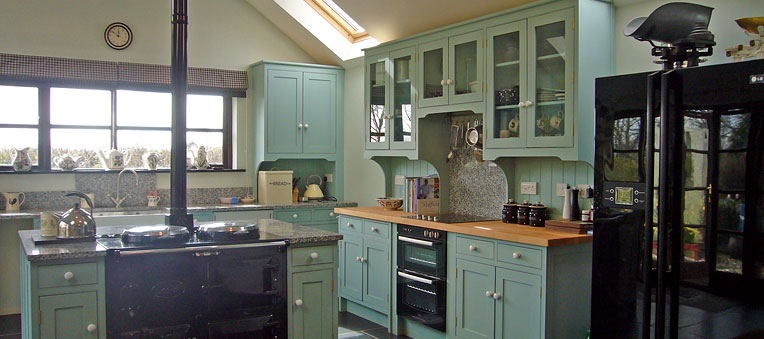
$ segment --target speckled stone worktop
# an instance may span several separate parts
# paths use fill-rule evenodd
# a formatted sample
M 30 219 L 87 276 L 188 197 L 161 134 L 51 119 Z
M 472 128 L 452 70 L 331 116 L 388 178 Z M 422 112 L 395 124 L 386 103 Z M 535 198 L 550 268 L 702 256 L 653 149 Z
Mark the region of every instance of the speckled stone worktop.
M 305 208 L 318 208 L 353 207 L 357 206 L 357 202 L 343 201 L 338 202 L 330 201 L 317 201 L 315 202 L 279 204 L 235 204 L 225 205 L 221 204 L 209 205 L 189 205 L 187 210 L 191 213 L 196 212 L 240 211 L 267 210 Z M 21 219 L 33 219 L 39 216 L 40 212 L 61 212 L 67 209 L 57 211 L 45 210 L 25 210 L 9 212 L 4 211 L 0 211 L 0 221 L 4 220 Z M 112 208 L 95 208 L 94 213 L 122 211 L 162 211 L 159 213 L 169 213 L 169 208 L 145 207 L 129 207 L 120 209 Z
M 29 261 L 50 261 L 70 259 L 78 259 L 102 256 L 106 256 L 106 248 L 94 241 L 63 244 L 39 245 L 34 244 L 32 237 L 39 234 L 39 230 L 23 230 L 18 232 L 23 250 Z M 264 237 L 276 239 L 284 239 L 291 244 L 297 244 L 335 242 L 344 238 L 341 234 L 272 219 L 259 219 L 258 223 L 261 233 L 268 233 Z M 102 227 L 97 229 L 97 234 L 120 234 L 126 227 Z

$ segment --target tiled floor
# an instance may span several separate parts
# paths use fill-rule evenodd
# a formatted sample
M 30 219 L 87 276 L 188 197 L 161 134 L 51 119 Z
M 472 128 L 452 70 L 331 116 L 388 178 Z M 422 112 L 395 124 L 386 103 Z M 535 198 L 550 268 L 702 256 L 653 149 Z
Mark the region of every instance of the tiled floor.
M 400 337 L 388 333 L 386 328 L 349 313 L 341 313 L 339 317 L 339 339 L 360 338 L 380 339 L 387 338 L 408 338 L 404 336 Z M 21 339 L 20 331 L 21 325 L 20 315 L 10 315 L 6 316 L 0 316 L 0 339 Z

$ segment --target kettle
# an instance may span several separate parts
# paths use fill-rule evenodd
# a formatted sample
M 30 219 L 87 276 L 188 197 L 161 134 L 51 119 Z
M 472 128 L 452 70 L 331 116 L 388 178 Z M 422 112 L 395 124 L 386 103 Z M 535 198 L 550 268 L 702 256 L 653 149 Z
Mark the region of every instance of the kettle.
M 303 196 L 312 200 L 323 199 L 324 195 L 320 187 L 323 183 L 323 181 L 319 175 L 314 174 L 309 176 L 307 182 L 313 177 L 319 178 L 319 184 L 310 184 L 306 186 L 306 190 Z
M 74 207 L 63 213 L 53 214 L 57 224 L 57 239 L 95 238 L 96 230 L 96 223 L 92 215 L 93 211 L 92 207 L 93 205 L 92 201 L 86 194 L 79 192 L 71 192 L 64 196 L 76 196 L 86 200 L 90 207 L 90 213 L 80 208 L 79 201 L 74 204 Z

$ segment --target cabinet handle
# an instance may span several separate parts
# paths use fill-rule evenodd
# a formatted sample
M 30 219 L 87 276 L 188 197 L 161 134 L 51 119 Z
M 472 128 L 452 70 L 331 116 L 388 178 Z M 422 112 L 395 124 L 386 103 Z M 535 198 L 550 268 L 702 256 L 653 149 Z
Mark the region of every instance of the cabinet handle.
M 499 300 L 501 298 L 501 294 L 499 293 L 494 293 L 492 297 L 494 298 L 492 299 Z
M 512 255 L 514 259 L 520 259 L 522 257 L 521 253 L 517 252 L 514 252 Z
M 519 108 L 523 108 L 525 107 L 525 103 L 523 102 L 519 102 L 518 105 Z
M 301 123 L 298 124 L 298 129 L 302 129 L 303 128 L 303 124 Z
M 309 128 L 309 124 L 305 123 L 307 124 L 304 124 L 304 129 L 308 129 Z
M 303 305 L 303 301 L 301 299 L 297 299 L 296 301 L 295 299 L 295 305 L 297 306 L 301 306 Z
M 357 261 L 361 262 L 361 258 L 362 257 L 358 256 L 356 258 Z
M 297 219 L 298 217 L 298 215 L 297 214 L 293 214 L 292 217 L 293 219 Z
M 444 86 L 446 85 L 446 81 L 444 78 L 443 80 L 441 80 L 440 84 L 442 85 L 440 86 Z
M 86 328 L 88 332 L 95 332 L 97 328 L 95 324 L 88 324 Z
M 371 227 L 371 232 L 377 232 L 378 230 L 378 228 L 376 227 Z
M 329 215 L 330 217 L 334 217 L 336 215 L 332 212 L 330 212 Z
M 73 279 L 74 277 L 73 273 L 71 272 L 66 272 L 64 275 L 64 279 L 68 281 Z
M 360 262 L 365 263 L 367 262 L 367 258 L 365 258 L 361 257 L 360 260 Z
M 451 85 L 455 82 L 451 79 L 447 79 L 446 82 L 447 85 Z
M 318 253 L 314 252 L 310 254 L 310 258 L 315 259 L 317 259 L 319 257 Z
M 486 291 L 485 293 L 486 297 L 491 297 L 492 299 L 493 295 L 493 292 L 489 290 L 490 291 Z
M 354 228 L 354 225 L 351 223 L 347 223 L 347 226 L 350 228 Z
M 475 251 L 477 250 L 477 246 L 473 245 L 469 245 L 469 250 L 471 251 Z
M 533 102 L 531 101 L 526 101 L 525 104 L 526 107 L 530 107 L 533 106 Z

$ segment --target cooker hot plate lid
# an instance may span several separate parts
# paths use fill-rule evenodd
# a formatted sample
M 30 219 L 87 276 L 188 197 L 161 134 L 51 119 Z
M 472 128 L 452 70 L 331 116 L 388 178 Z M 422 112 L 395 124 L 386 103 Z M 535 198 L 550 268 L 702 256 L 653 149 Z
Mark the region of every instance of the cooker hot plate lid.
M 259 226 L 255 223 L 243 221 L 217 221 L 215 222 L 207 222 L 199 223 L 198 236 L 203 239 L 255 239 L 259 238 Z
M 124 230 L 121 235 L 122 242 L 136 244 L 165 243 L 184 243 L 188 241 L 190 237 L 190 234 L 187 228 L 182 226 L 158 225 L 147 225 L 134 227 Z

